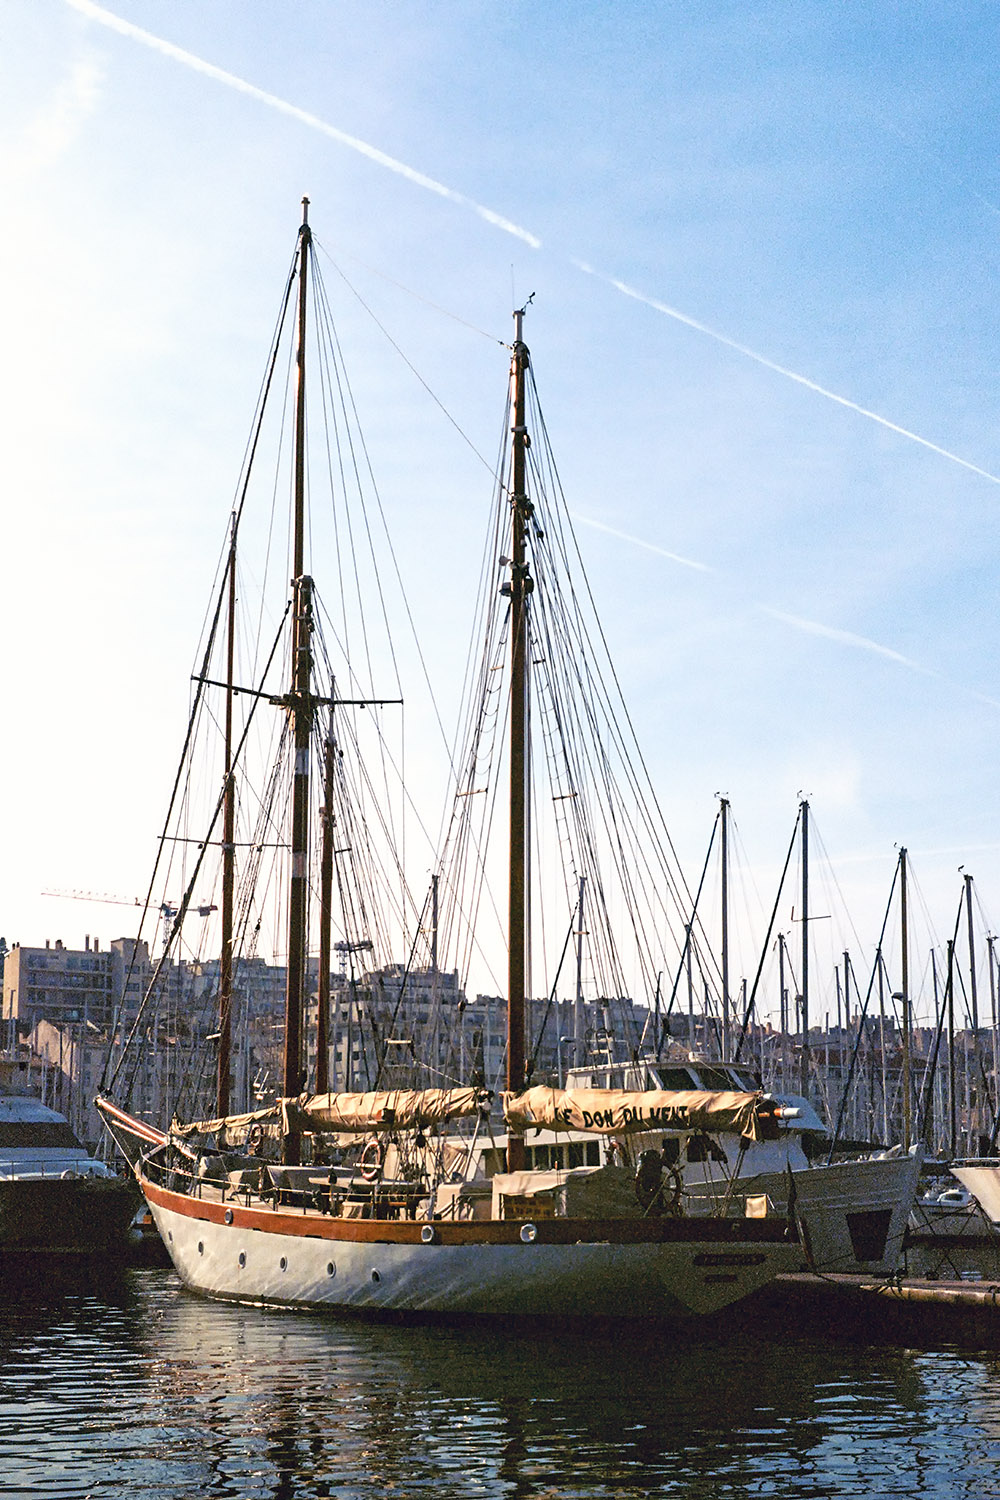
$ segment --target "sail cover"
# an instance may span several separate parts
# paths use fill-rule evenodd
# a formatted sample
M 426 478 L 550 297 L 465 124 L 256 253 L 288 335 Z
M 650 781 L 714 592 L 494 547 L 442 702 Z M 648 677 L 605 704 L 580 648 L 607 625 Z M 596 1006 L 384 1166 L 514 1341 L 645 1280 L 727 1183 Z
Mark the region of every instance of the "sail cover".
M 282 1100 L 286 1130 L 309 1132 L 362 1133 L 374 1131 L 428 1128 L 451 1120 L 476 1114 L 489 1105 L 491 1096 L 485 1090 L 470 1087 L 450 1090 L 440 1089 L 375 1091 L 364 1093 L 327 1093 Z
M 762 1093 L 652 1090 L 636 1091 L 613 1089 L 561 1089 L 537 1085 L 519 1094 L 503 1094 L 505 1120 L 514 1130 L 532 1127 L 616 1134 L 663 1130 L 686 1131 L 731 1132 L 757 1140 L 769 1135 L 767 1107 Z
M 182 1140 L 201 1135 L 217 1136 L 220 1146 L 245 1144 L 256 1126 L 260 1134 L 273 1136 L 291 1133 L 367 1133 L 371 1131 L 427 1128 L 488 1109 L 492 1096 L 483 1089 L 470 1087 L 451 1090 L 438 1089 L 374 1091 L 365 1093 L 328 1093 L 280 1099 L 270 1106 L 247 1114 L 186 1123 L 172 1122 L 171 1135 Z

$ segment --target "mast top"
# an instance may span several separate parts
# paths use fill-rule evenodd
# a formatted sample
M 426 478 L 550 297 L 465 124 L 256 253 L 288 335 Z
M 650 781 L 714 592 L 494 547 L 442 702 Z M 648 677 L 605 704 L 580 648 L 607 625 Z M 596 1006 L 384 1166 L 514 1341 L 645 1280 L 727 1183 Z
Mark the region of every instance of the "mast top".
M 302 197 L 302 227 L 308 227 L 308 210 L 310 201 L 307 195 Z
M 515 344 L 521 344 L 523 340 L 522 336 L 524 315 L 530 305 L 534 299 L 535 294 L 533 292 L 528 298 L 525 304 L 519 309 L 514 310 L 513 315 L 515 322 Z

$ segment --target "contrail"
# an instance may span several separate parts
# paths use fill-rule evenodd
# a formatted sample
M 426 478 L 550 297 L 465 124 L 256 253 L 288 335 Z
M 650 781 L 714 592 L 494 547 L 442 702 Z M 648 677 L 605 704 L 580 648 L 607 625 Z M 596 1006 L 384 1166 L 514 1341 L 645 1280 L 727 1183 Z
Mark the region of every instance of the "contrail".
M 854 633 L 808 620 L 768 606 L 758 604 L 754 607 L 760 612 L 795 629 L 829 639 L 845 645 L 875 653 L 917 672 L 933 676 L 939 675 L 931 669 L 926 668 L 897 651 Z
M 656 544 L 649 542 L 601 522 L 574 513 L 573 519 L 587 526 L 618 538 L 638 547 L 664 557 L 680 565 L 697 571 L 709 573 L 718 571 L 706 564 L 683 557 Z
M 606 283 L 621 293 L 702 334 L 770 370 L 854 412 L 995 484 L 1000 484 L 1000 477 L 845 397 L 838 395 L 814 381 L 775 362 L 745 345 L 614 277 L 600 272 L 585 262 L 573 258 L 572 263 L 577 269 Z
M 879 656 L 921 676 L 929 677 L 993 707 L 1000 707 L 1000 700 L 978 690 L 952 680 L 936 669 L 925 666 L 894 649 L 853 632 L 821 623 L 761 603 L 752 603 L 751 607 L 758 612 L 792 629 Z M 665 558 L 681 566 L 722 578 L 721 571 L 709 565 L 690 559 L 619 529 L 574 512 L 571 518 L 576 522 L 615 537 L 627 543 Z
M 390 171 L 456 205 L 468 208 L 488 223 L 523 241 L 533 249 L 541 248 L 541 240 L 525 228 L 314 115 L 170 43 L 121 18 L 90 0 L 66 0 L 67 4 L 90 19 L 109 28 L 305 124 Z M 602 281 L 619 292 L 700 333 L 764 367 L 997 485 L 1000 477 L 867 408 L 774 361 L 734 339 L 572 256 L 569 262 L 579 271 Z
M 401 177 L 457 205 L 471 209 L 486 222 L 520 239 L 536 250 L 542 242 L 528 231 L 501 215 L 314 115 L 160 38 L 89 0 L 66 0 L 67 4 L 90 19 L 150 48 L 212 79 L 251 97 L 324 134 Z

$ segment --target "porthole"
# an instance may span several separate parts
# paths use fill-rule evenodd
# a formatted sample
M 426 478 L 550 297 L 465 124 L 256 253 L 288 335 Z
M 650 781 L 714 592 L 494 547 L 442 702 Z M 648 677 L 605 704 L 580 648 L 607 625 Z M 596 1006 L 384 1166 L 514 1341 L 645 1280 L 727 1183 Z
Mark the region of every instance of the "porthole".
M 173 1236 L 172 1231 L 168 1231 L 168 1241 L 173 1244 Z
M 204 1255 L 204 1246 L 203 1242 L 198 1242 L 198 1251 L 199 1255 Z
M 372 1269 L 371 1274 L 371 1279 L 373 1283 L 378 1284 L 381 1280 L 381 1273 L 376 1269 Z
M 231 1225 L 233 1222 L 233 1213 L 232 1209 L 227 1208 L 225 1212 L 224 1219 L 225 1225 Z
M 532 1223 L 524 1223 L 520 1230 L 520 1240 L 525 1243 L 533 1243 L 537 1237 L 537 1227 Z
M 238 1262 L 240 1269 L 245 1268 L 246 1264 L 246 1252 L 241 1251 L 238 1258 Z
M 329 1277 L 334 1277 L 336 1273 L 336 1268 L 334 1262 L 329 1262 L 327 1265 L 327 1273 Z
M 438 1237 L 437 1231 L 433 1225 L 429 1224 L 424 1224 L 421 1229 L 421 1241 L 426 1244 L 431 1244 L 435 1243 Z
M 280 1270 L 283 1272 L 287 1269 L 287 1257 L 281 1256 L 279 1263 Z

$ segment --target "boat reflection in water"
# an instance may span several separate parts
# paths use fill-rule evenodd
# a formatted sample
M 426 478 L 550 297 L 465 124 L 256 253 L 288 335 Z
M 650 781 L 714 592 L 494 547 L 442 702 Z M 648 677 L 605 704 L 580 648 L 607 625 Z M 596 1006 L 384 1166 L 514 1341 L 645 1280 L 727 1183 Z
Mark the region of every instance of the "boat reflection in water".
M 852 1342 L 834 1327 L 809 1338 L 690 1325 L 664 1340 L 661 1329 L 634 1327 L 627 1340 L 603 1323 L 584 1333 L 556 1327 L 483 1327 L 390 1326 L 214 1303 L 182 1292 L 172 1272 L 142 1271 L 100 1290 L 81 1278 L 24 1288 L 22 1297 L 0 1303 L 0 1395 L 8 1418 L 0 1432 L 0 1470 L 8 1493 L 78 1499 L 100 1492 L 167 1500 L 183 1495 L 360 1499 L 378 1493 L 411 1497 L 617 1497 L 751 1495 L 805 1500 L 918 1495 L 942 1500 L 986 1494 L 983 1469 L 1000 1426 L 1000 1374 L 995 1356 L 881 1347 L 862 1335 Z

